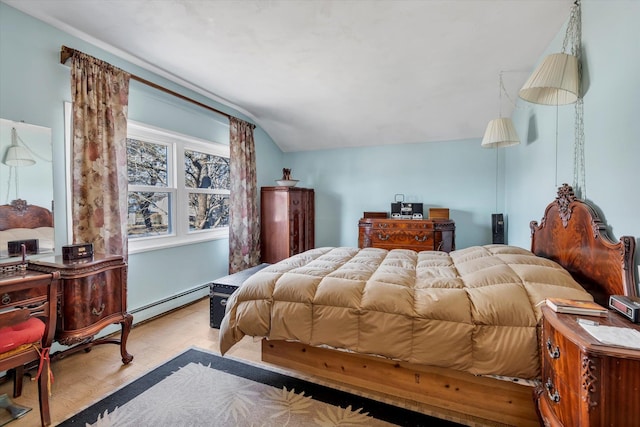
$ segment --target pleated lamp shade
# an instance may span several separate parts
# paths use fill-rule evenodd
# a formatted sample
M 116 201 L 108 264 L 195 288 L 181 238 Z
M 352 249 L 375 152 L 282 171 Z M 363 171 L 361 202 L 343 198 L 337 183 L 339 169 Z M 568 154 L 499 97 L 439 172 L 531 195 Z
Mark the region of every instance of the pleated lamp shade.
M 481 145 L 483 148 L 504 147 L 515 145 L 520 143 L 520 141 L 512 121 L 510 118 L 498 118 L 489 122 L 486 129 Z
M 575 103 L 579 95 L 579 85 L 580 83 L 578 65 L 578 59 L 576 56 L 564 53 L 558 53 L 547 56 L 529 78 L 519 92 L 519 96 L 523 99 L 532 103 L 548 105 L 562 105 Z
M 7 148 L 3 162 L 6 166 L 16 166 L 20 167 L 25 166 L 30 166 L 36 163 L 35 161 L 27 149 L 21 146 L 16 145 L 12 145 Z

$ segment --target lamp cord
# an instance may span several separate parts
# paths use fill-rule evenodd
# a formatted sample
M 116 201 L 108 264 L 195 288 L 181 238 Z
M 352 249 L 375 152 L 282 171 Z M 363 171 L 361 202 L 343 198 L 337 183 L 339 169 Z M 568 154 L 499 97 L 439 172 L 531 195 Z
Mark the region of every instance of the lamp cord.
M 15 137 L 16 137 L 18 142 L 19 140 L 25 148 L 33 155 L 41 160 L 46 162 L 48 163 L 52 163 L 52 159 L 48 159 L 42 156 L 33 150 L 21 137 L 15 132 Z M 16 143 L 15 145 L 20 145 Z M 15 131 L 15 127 L 14 130 Z
M 9 174 L 7 182 L 7 193 L 6 200 L 5 204 L 9 204 L 10 198 L 11 184 L 12 178 L 13 178 L 15 185 L 15 199 L 18 199 L 18 176 L 17 171 L 15 166 L 10 166 L 9 169 Z
M 573 179 L 573 189 L 577 196 L 583 199 L 587 198 L 586 197 L 585 158 L 584 149 L 585 141 L 584 130 L 583 99 L 579 92 L 575 107 L 574 140 L 573 164 L 574 168 Z M 567 53 L 568 49 L 570 54 L 577 57 L 578 61 L 578 73 L 580 77 L 580 82 L 582 77 L 581 68 L 581 14 L 580 0 L 576 0 L 572 7 L 562 47 L 562 52 Z
M 7 182 L 7 194 L 5 204 L 9 204 L 10 191 L 12 174 L 13 169 L 14 168 L 10 167 L 9 172 L 9 176 Z
M 498 162 L 498 146 L 497 144 L 495 148 L 496 156 L 496 164 L 495 185 L 495 213 L 498 213 L 498 169 L 499 171 Z
M 556 112 L 555 141 L 555 186 L 557 189 L 558 185 L 558 138 L 559 132 L 558 134 L 559 112 L 559 107 L 557 101 L 556 103 Z M 558 96 L 556 93 L 556 97 Z
M 584 145 L 585 141 L 584 134 L 583 109 L 583 97 L 578 97 L 575 107 L 575 122 L 574 159 L 574 175 L 573 179 L 574 185 L 574 189 L 578 197 L 586 200 L 585 158 Z

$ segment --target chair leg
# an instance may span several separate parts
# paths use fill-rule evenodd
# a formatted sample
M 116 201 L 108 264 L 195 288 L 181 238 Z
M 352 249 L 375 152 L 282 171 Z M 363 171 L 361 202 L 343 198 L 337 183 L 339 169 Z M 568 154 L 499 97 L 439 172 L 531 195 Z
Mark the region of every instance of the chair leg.
M 41 423 L 43 427 L 51 425 L 50 409 L 49 404 L 49 388 L 50 366 L 50 362 L 47 360 L 41 362 L 43 366 L 40 375 L 38 379 L 38 387 L 39 399 L 40 413 Z
M 13 369 L 14 380 L 13 397 L 16 398 L 21 396 L 23 386 L 24 370 L 24 366 L 22 365 Z

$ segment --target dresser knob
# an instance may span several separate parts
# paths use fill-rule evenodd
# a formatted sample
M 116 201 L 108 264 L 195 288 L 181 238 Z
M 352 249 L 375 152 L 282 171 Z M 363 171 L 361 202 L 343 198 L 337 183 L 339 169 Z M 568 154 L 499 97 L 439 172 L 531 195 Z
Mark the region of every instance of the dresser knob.
M 9 294 L 5 293 L 2 297 L 2 299 L 1 301 L 3 305 L 9 305 L 7 304 L 11 303 L 11 298 Z
M 559 346 L 556 346 L 553 350 L 553 345 L 550 338 L 549 337 L 546 343 L 547 350 L 549 354 L 552 359 L 558 359 L 560 356 L 560 351 Z

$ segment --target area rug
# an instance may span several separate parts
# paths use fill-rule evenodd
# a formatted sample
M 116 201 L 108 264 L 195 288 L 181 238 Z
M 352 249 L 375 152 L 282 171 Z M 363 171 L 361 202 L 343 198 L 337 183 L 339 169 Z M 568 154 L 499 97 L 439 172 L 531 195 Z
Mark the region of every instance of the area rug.
M 328 426 L 460 426 L 454 422 L 437 418 L 289 376 L 235 360 L 192 348 L 60 424 L 61 427 L 78 426 L 112 427 L 119 426 Z

